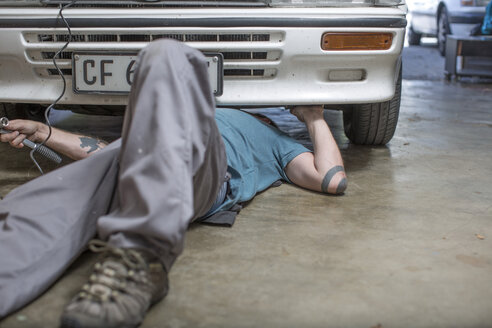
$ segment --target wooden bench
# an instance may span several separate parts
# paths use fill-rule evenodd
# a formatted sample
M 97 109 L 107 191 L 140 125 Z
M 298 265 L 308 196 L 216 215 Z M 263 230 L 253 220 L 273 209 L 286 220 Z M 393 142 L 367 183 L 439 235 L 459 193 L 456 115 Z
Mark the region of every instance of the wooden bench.
M 450 35 L 448 35 L 446 42 L 445 75 L 446 79 L 450 81 L 453 77 L 457 78 L 463 76 L 492 77 L 492 36 L 473 36 L 461 37 Z

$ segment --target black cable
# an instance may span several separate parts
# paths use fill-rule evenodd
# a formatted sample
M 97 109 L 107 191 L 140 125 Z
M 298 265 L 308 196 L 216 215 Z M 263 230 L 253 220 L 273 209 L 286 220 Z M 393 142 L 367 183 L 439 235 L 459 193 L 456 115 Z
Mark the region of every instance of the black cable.
M 61 49 L 54 55 L 53 59 L 53 63 L 58 73 L 62 78 L 63 84 L 63 88 L 61 93 L 57 99 L 50 105 L 45 109 L 44 115 L 46 122 L 48 126 L 48 136 L 35 148 L 30 151 L 30 156 L 32 160 L 37 167 L 41 174 L 45 174 L 37 161 L 34 157 L 34 153 L 45 145 L 50 138 L 52 133 L 52 128 L 51 124 L 49 120 L 49 115 L 51 111 L 64 95 L 65 94 L 67 85 L 65 76 L 58 66 L 56 61 L 59 57 L 62 52 L 67 48 L 69 44 L 72 40 L 72 34 L 71 29 L 69 24 L 63 15 L 63 10 L 75 4 L 79 0 L 74 0 L 69 3 L 65 5 L 60 5 L 59 15 L 67 28 L 69 36 L 67 41 Z

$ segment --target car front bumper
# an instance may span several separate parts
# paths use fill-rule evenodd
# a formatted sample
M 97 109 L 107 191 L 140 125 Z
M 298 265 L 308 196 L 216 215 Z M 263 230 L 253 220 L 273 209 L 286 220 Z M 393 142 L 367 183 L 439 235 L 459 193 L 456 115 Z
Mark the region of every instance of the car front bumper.
M 67 89 L 59 104 L 104 105 L 125 105 L 127 100 L 127 95 L 89 94 L 73 93 L 71 75 L 71 57 L 73 52 L 137 52 L 154 39 L 164 36 L 178 39 L 204 52 L 220 52 L 224 54 L 224 93 L 216 99 L 218 105 L 237 106 L 258 106 L 308 104 L 348 104 L 378 102 L 390 99 L 393 95 L 400 64 L 406 22 L 404 8 L 267 8 L 263 9 L 114 9 L 110 10 L 80 9 L 66 10 L 64 14 L 72 28 L 74 38 L 57 62 L 66 75 Z M 0 14 L 0 102 L 48 104 L 58 97 L 62 89 L 62 81 L 50 59 L 65 43 L 67 32 L 55 9 L 4 8 Z M 387 32 L 393 35 L 392 46 L 387 50 L 325 51 L 320 48 L 322 34 L 326 32 Z

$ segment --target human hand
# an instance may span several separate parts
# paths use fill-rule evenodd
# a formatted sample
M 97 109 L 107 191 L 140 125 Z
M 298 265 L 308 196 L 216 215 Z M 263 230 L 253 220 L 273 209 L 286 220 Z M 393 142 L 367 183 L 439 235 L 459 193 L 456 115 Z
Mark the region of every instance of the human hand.
M 290 109 L 290 112 L 295 116 L 296 116 L 299 121 L 307 123 L 313 120 L 318 119 L 323 119 L 323 106 L 321 105 L 304 105 L 302 106 L 295 106 Z
M 12 146 L 17 148 L 21 148 L 24 146 L 22 142 L 27 138 L 32 141 L 36 141 L 39 137 L 37 135 L 40 129 L 41 124 L 37 122 L 28 120 L 11 120 L 7 126 L 1 128 L 6 131 L 11 131 L 10 133 L 4 134 L 0 134 L 0 142 L 8 142 Z

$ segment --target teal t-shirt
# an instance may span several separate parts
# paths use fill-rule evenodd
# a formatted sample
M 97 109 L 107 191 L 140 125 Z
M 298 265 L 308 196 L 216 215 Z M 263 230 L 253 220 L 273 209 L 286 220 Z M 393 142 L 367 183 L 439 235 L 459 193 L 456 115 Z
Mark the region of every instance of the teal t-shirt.
M 285 166 L 293 159 L 301 153 L 310 152 L 309 150 L 281 131 L 255 118 L 249 114 L 233 109 L 217 108 L 215 118 L 226 148 L 228 171 L 231 175 L 230 185 L 231 193 L 222 205 L 213 212 L 230 209 L 235 204 L 251 200 L 257 193 L 266 189 L 279 180 L 290 181 L 284 171 Z

